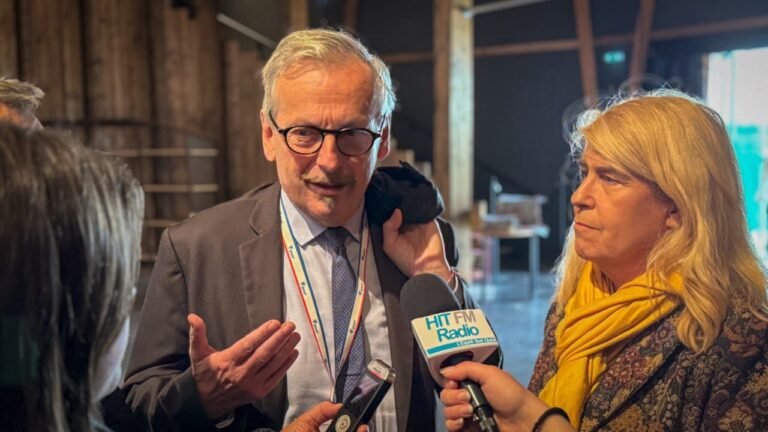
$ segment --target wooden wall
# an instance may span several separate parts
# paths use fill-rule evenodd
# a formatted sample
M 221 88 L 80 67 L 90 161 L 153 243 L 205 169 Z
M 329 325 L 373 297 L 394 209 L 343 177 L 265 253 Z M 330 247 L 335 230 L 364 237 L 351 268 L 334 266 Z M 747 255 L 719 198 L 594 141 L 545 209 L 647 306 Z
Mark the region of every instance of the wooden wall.
M 117 0 L 0 0 L 0 76 L 14 77 L 37 84 L 46 94 L 38 115 L 45 126 L 72 131 L 89 145 L 115 153 L 125 158 L 144 187 L 146 194 L 146 213 L 143 243 L 144 260 L 152 261 L 162 229 L 229 197 L 245 192 L 261 181 L 275 180 L 274 169 L 262 156 L 258 118 L 262 91 L 257 76 L 263 62 L 258 51 L 241 51 L 235 43 L 226 48 L 237 56 L 228 56 L 226 75 L 224 65 L 224 44 L 221 40 L 215 0 L 198 0 L 194 18 L 187 8 L 173 8 L 170 1 L 140 0 L 123 1 Z M 236 175 L 225 176 L 227 158 L 234 163 Z

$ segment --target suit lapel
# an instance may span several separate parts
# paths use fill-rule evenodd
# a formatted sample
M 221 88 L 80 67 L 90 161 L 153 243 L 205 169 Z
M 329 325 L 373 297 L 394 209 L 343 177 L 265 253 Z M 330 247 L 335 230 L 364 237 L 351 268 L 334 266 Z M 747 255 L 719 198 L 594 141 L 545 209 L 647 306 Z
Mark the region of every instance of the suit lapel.
M 283 252 L 278 210 L 280 189 L 276 183 L 264 191 L 264 196 L 254 201 L 254 206 L 248 221 L 255 236 L 239 246 L 242 279 L 247 311 L 251 330 L 271 319 L 284 320 L 283 305 L 284 296 L 283 275 Z M 281 384 L 256 404 L 266 413 L 285 412 L 287 390 L 285 380 Z M 275 419 L 281 423 L 283 419 Z
M 402 313 L 400 303 L 400 291 L 407 279 L 387 256 L 383 250 L 383 235 L 381 225 L 371 223 L 371 237 L 386 313 L 391 354 L 397 375 L 394 385 L 398 428 L 396 430 L 405 431 L 407 423 L 411 398 L 413 371 L 413 339 L 409 323 Z
M 601 377 L 597 386 L 585 404 L 583 413 L 581 430 L 597 430 L 617 412 L 644 384 L 650 380 L 667 359 L 682 347 L 676 333 L 675 322 L 681 311 L 679 309 L 655 325 L 646 330 L 620 353 Z

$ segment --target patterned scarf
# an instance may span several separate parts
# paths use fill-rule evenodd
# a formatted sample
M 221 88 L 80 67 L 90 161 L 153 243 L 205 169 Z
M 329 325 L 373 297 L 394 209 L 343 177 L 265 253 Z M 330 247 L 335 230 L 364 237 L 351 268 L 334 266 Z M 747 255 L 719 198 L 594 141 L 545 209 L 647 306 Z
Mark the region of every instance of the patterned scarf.
M 682 289 L 682 278 L 676 274 L 672 275 L 667 286 L 658 286 L 658 278 L 653 279 L 646 273 L 623 285 L 612 294 L 604 291 L 594 284 L 592 275 L 593 265 L 587 262 L 578 281 L 577 289 L 566 304 L 564 317 L 556 329 L 555 359 L 559 368 L 556 373 L 546 384 L 538 396 L 549 405 L 563 408 L 568 414 L 574 427 L 578 429 L 585 402 L 597 385 L 599 379 L 610 363 L 626 342 L 677 308 L 679 295 Z

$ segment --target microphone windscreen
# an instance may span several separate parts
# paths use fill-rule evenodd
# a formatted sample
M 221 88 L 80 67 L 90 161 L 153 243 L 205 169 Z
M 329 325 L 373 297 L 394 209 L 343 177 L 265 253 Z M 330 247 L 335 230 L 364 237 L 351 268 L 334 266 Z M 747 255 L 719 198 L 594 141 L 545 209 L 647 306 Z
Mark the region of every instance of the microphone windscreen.
M 452 311 L 461 309 L 460 304 L 450 288 L 443 279 L 433 274 L 424 273 L 415 276 L 408 280 L 404 285 L 401 291 L 400 297 L 401 307 L 404 314 L 409 321 L 414 319 L 428 316 L 444 312 Z

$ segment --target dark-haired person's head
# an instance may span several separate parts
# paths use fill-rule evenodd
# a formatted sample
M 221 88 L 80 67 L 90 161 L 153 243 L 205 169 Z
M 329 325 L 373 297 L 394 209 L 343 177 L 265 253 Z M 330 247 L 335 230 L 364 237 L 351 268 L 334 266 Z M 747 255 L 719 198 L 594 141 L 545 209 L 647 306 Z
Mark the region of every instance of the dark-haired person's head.
M 113 157 L 89 149 L 66 136 L 44 131 L 28 131 L 0 124 L 0 309 L 0 329 L 2 360 L 0 371 L 0 429 L 38 431 L 92 431 L 98 417 L 96 402 L 112 390 L 121 379 L 121 364 L 128 338 L 128 316 L 133 303 L 140 251 L 140 232 L 143 213 L 143 196 L 140 186 L 125 164 Z

